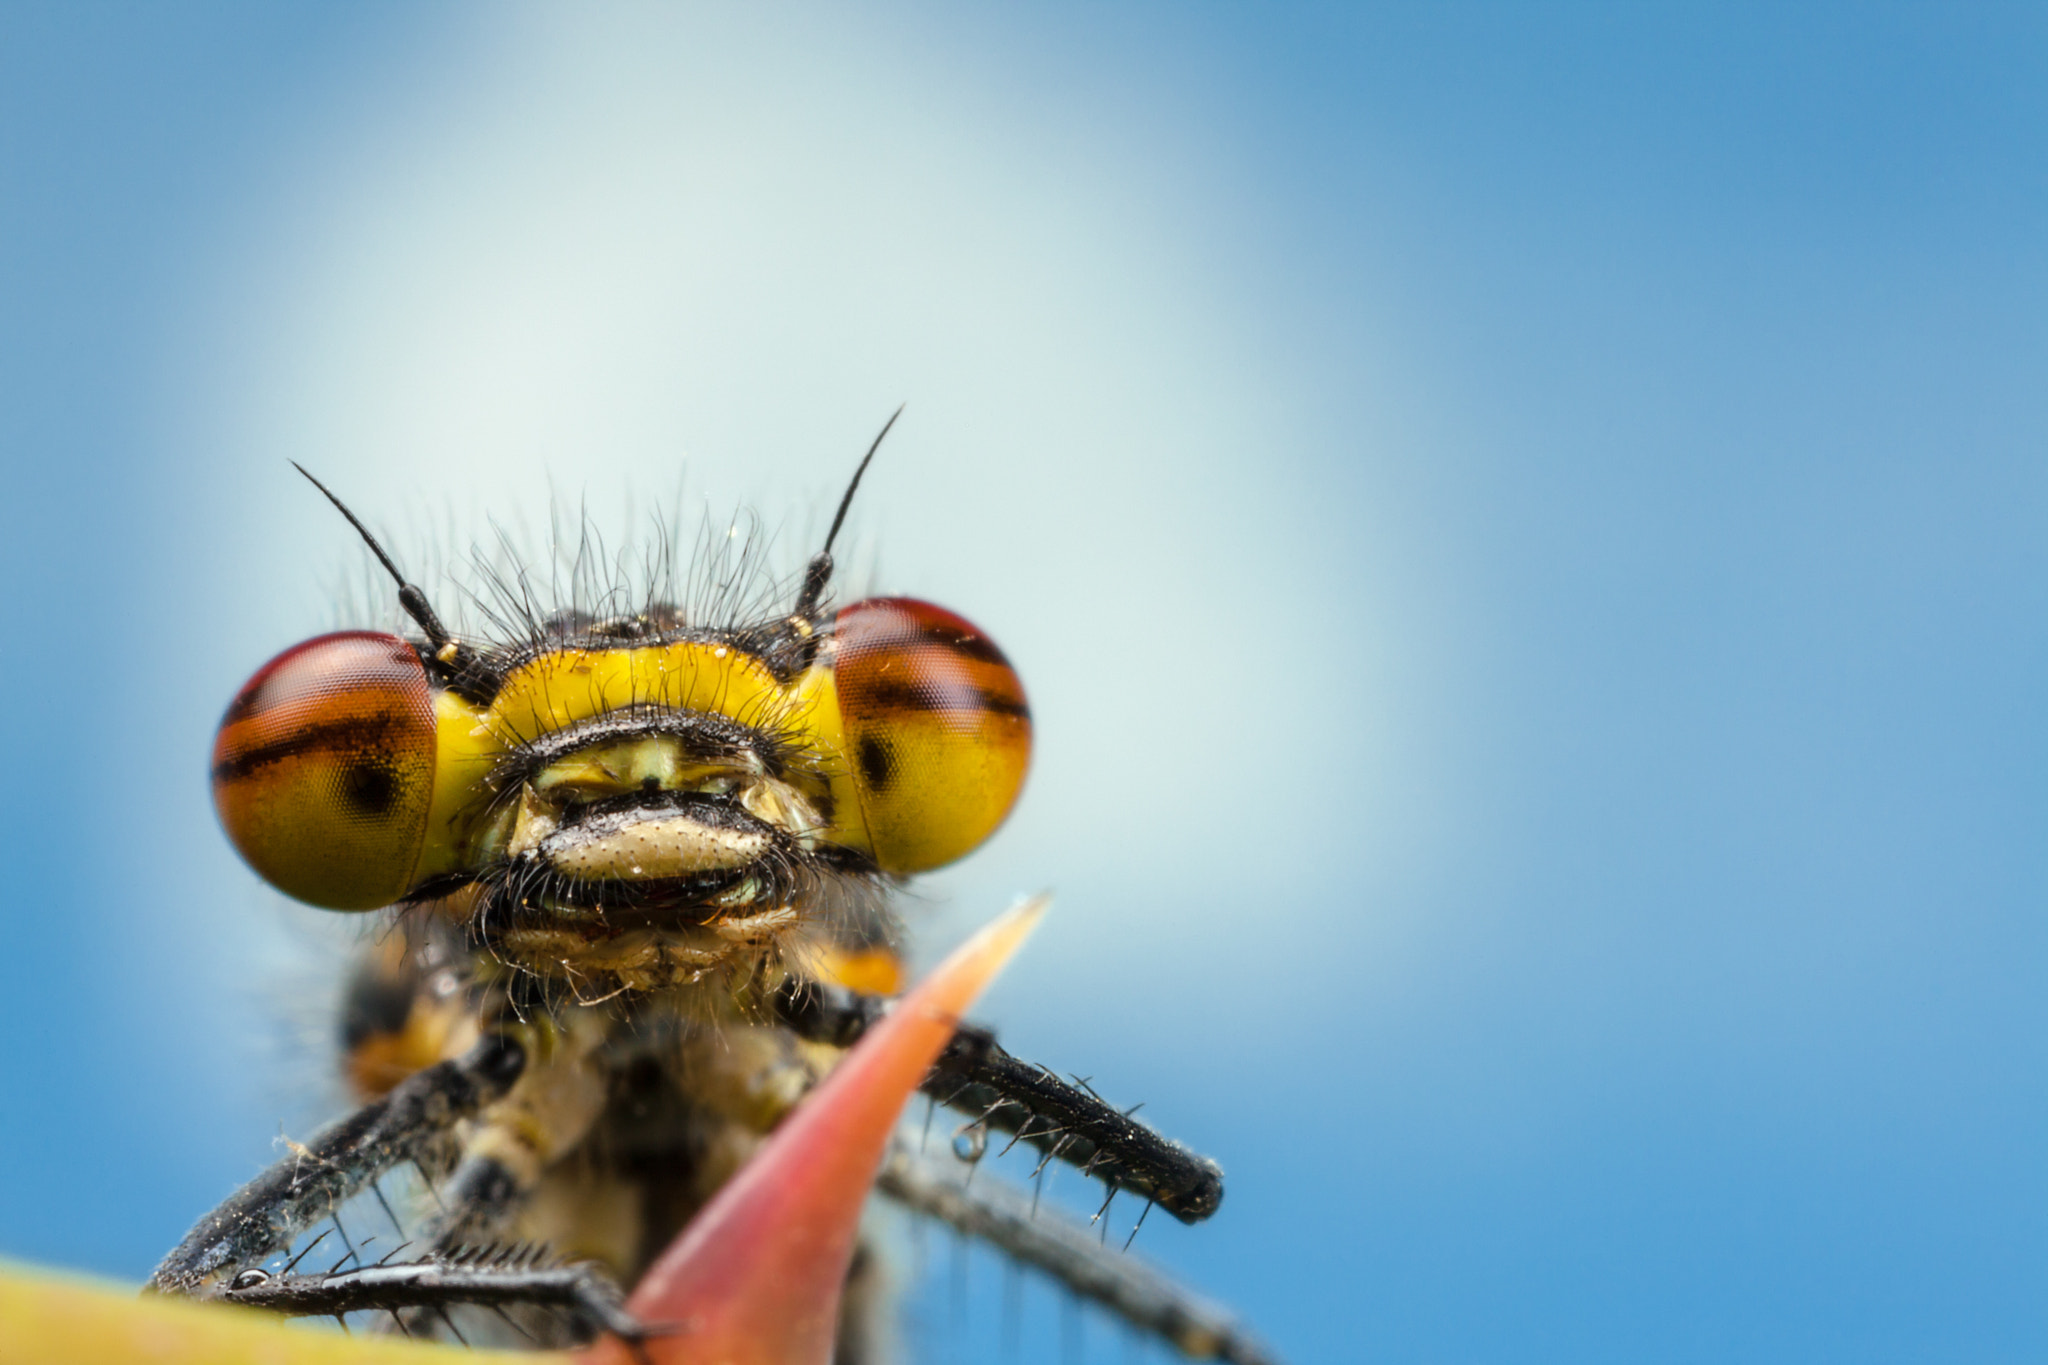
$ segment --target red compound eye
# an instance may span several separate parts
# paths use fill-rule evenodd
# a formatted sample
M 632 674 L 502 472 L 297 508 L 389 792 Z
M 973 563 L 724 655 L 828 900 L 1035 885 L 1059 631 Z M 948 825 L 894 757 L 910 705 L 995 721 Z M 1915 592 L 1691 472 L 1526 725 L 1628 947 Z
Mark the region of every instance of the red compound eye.
M 391 903 L 407 890 L 425 837 L 436 755 L 432 688 L 413 647 L 393 635 L 346 631 L 317 638 L 281 653 L 252 677 L 229 707 L 217 736 L 211 773 L 217 809 L 228 836 L 252 867 L 274 886 L 298 899 L 332 909 L 372 909 Z
M 1030 763 L 1031 721 L 1021 681 L 995 643 L 964 618 L 934 605 L 909 598 L 873 598 L 854 603 L 837 613 L 834 631 L 834 672 L 850 764 L 877 861 L 888 872 L 907 873 L 935 868 L 963 856 L 993 834 L 1015 802 Z

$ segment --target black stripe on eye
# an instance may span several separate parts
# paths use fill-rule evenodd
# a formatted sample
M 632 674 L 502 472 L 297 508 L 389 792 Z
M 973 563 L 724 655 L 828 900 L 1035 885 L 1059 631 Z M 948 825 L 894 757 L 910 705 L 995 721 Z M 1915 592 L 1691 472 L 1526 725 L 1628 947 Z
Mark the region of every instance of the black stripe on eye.
M 242 780 L 260 768 L 299 756 L 323 751 L 342 757 L 386 754 L 408 746 L 392 744 L 394 736 L 404 742 L 413 732 L 408 718 L 386 715 L 325 722 L 307 726 L 282 739 L 235 754 L 215 764 L 211 774 L 215 784 Z
M 928 680 L 916 683 L 887 680 L 875 680 L 862 689 L 858 700 L 861 710 L 972 714 L 981 712 L 1029 721 L 1029 707 L 1020 700 L 998 695 L 987 690 L 953 682 Z
M 977 662 L 1008 668 L 1010 663 L 992 640 L 981 634 L 964 632 L 950 625 L 941 623 L 921 623 L 918 643 L 945 649 L 959 657 Z
M 232 700 L 221 721 L 222 728 L 247 720 L 267 709 L 268 703 L 261 697 L 262 689 L 251 686 L 246 688 Z

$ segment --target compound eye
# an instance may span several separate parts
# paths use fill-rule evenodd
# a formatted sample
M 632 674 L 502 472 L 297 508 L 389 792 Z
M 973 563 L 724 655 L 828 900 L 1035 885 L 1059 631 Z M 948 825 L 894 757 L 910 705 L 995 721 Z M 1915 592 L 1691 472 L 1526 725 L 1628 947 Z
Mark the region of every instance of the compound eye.
M 996 645 L 968 621 L 935 605 L 907 598 L 874 598 L 844 607 L 835 621 L 834 673 L 850 763 L 877 862 L 886 872 L 909 873 L 935 868 L 967 854 L 996 830 L 1015 802 L 1030 762 L 1031 721 L 1020 679 Z
M 217 810 L 228 836 L 251 866 L 272 885 L 297 899 L 335 910 L 372 909 L 391 904 L 407 890 L 425 838 L 436 751 L 432 688 L 413 647 L 393 635 L 345 631 L 320 637 L 287 650 L 258 671 L 235 698 L 221 724 L 213 755 L 212 781 Z

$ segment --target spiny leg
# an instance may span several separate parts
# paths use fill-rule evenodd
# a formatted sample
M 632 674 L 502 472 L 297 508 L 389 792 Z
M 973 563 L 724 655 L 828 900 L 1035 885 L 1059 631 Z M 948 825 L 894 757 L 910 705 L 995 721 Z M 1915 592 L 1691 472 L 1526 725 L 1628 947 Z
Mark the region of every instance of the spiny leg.
M 407 1332 L 430 1334 L 450 1304 L 472 1302 L 496 1309 L 523 1302 L 520 1283 L 546 1291 L 550 1282 L 536 1278 L 532 1256 L 506 1258 L 499 1248 L 553 1164 L 583 1141 L 605 1107 L 609 1074 L 597 1054 L 609 1031 L 597 1015 L 574 1013 L 552 1022 L 519 1084 L 481 1115 L 468 1131 L 453 1174 L 436 1191 L 437 1209 L 420 1234 L 428 1254 L 415 1264 L 385 1267 L 390 1273 L 377 1281 L 381 1309 L 414 1309 L 398 1320 Z M 615 1331 L 633 1341 L 641 1335 L 621 1310 L 602 1320 L 585 1309 L 572 1314 L 581 1324 Z M 593 1265 L 575 1267 L 578 1285 L 610 1280 Z M 422 1290 L 418 1303 L 402 1302 L 409 1287 Z M 558 1306 L 558 1300 L 542 1295 L 536 1306 Z M 451 1265 L 460 1267 L 461 1274 L 445 1273 Z M 481 1298 L 470 1291 L 489 1286 Z
M 535 1192 L 543 1162 L 508 1161 L 472 1142 L 451 1176 L 437 1189 L 438 1206 L 419 1235 L 428 1252 L 416 1261 L 377 1268 L 389 1272 L 358 1282 L 351 1272 L 323 1277 L 344 1297 L 373 1287 L 377 1300 L 359 1305 L 390 1311 L 399 1330 L 409 1336 L 438 1337 L 442 1326 L 456 1333 L 447 1309 L 460 1305 L 479 1305 L 503 1314 L 506 1307 L 564 1308 L 582 1332 L 611 1331 L 634 1343 L 646 1335 L 618 1304 L 622 1298 L 610 1275 L 593 1263 L 549 1267 L 546 1275 L 535 1269 L 535 1249 L 507 1246 L 505 1238 Z M 515 1331 L 540 1343 L 560 1345 L 549 1325 L 530 1319 L 511 1323 Z M 591 1296 L 607 1297 L 616 1310 L 606 1315 L 591 1310 Z M 282 1304 L 287 1291 L 273 1288 L 261 1301 Z M 306 1303 L 319 1303 L 329 1290 L 306 1292 Z M 318 1307 L 288 1310 L 307 1314 L 333 1311 Z M 487 1134 L 502 1140 L 502 1127 Z
M 1064 1161 L 1124 1192 L 1152 1201 L 1185 1223 L 1199 1222 L 1215 1212 L 1223 1197 L 1222 1172 L 1213 1162 L 1164 1137 L 1086 1088 L 1009 1055 L 986 1028 L 963 1024 L 920 1088 L 939 1102 L 976 1116 L 972 1127 L 1005 1133 L 1038 1149 L 1047 1159 Z M 882 1016 L 888 1002 L 810 983 L 796 983 L 782 989 L 773 1002 L 781 1020 L 802 1037 L 848 1047 Z
M 462 1057 L 438 1063 L 407 1078 L 386 1095 L 332 1124 L 203 1217 L 154 1272 L 147 1287 L 161 1293 L 196 1294 L 229 1275 L 288 1248 L 297 1237 L 394 1166 L 419 1159 L 457 1124 L 508 1092 L 527 1068 L 527 1049 L 512 1033 L 492 1030 Z
M 1001 1182 L 987 1181 L 971 1188 L 940 1166 L 899 1145 L 886 1159 L 876 1182 L 879 1191 L 909 1209 L 939 1219 L 966 1235 L 988 1242 L 1016 1261 L 1040 1269 L 1080 1297 L 1095 1301 L 1133 1326 L 1164 1339 L 1190 1358 L 1223 1360 L 1234 1365 L 1274 1365 L 1275 1358 L 1244 1332 L 1227 1312 L 1192 1295 L 1137 1258 L 1103 1247 L 1092 1232 L 1051 1210 L 1036 1210 L 1028 1197 Z
M 552 1264 L 531 1248 L 506 1248 L 435 1256 L 398 1264 L 379 1264 L 323 1274 L 271 1274 L 259 1269 L 244 1270 L 216 1295 L 222 1300 L 294 1316 L 339 1316 L 356 1311 L 421 1311 L 439 1313 L 458 1305 L 551 1307 L 569 1313 L 586 1333 L 611 1332 L 632 1343 L 642 1340 L 647 1333 L 621 1306 L 621 1296 L 610 1278 L 591 1264 Z

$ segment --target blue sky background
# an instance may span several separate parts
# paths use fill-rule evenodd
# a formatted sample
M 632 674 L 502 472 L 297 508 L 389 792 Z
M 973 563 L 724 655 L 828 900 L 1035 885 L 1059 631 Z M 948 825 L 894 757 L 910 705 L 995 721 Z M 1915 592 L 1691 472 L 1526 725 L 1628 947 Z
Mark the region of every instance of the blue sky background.
M 551 499 L 620 529 L 628 496 L 711 517 L 757 507 L 783 566 L 799 564 L 867 435 L 910 400 L 851 525 L 860 582 L 947 602 L 1000 638 L 1031 687 L 1041 746 L 1025 805 L 989 849 L 925 884 L 912 919 L 935 950 L 1023 889 L 1056 888 L 1055 918 L 986 1007 L 1016 1051 L 1082 1073 L 1227 1166 L 1229 1201 L 1204 1228 L 1149 1221 L 1138 1245 L 1245 1314 L 1291 1360 L 2037 1360 L 2048 1343 L 2048 929 L 2043 929 L 2048 571 L 2048 24 L 2032 6 L 1223 6 L 285 7 L 10 6 L 0 17 L 0 437 L 11 780 L 0 1044 L 0 1254 L 137 1279 L 196 1216 L 322 1113 L 322 996 L 347 934 L 257 887 L 213 829 L 203 764 L 219 709 L 256 664 L 316 630 L 388 620 L 349 538 L 284 463 L 307 461 L 427 573 L 500 520 L 537 545 Z M 929 1360 L 997 1313 L 996 1271 L 977 1261 L 916 1299 Z M 1052 1296 L 1036 1289 L 1023 1358 L 1060 1350 Z

